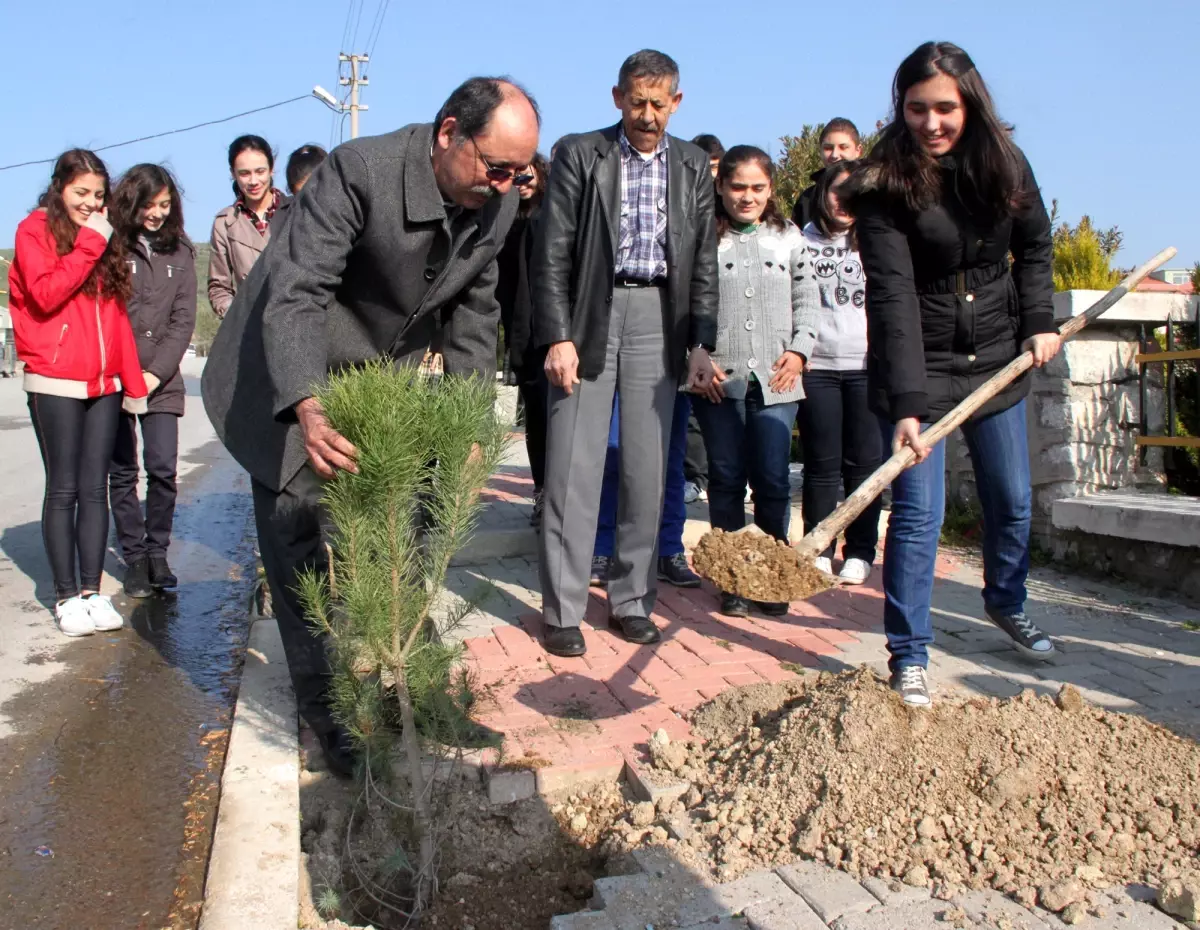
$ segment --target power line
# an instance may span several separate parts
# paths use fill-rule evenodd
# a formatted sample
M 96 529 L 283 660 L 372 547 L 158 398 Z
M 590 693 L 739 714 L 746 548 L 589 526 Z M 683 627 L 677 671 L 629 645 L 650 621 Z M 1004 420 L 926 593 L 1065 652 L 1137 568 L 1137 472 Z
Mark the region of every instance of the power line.
M 345 48 L 350 34 L 350 30 L 355 0 L 348 0 L 348 5 L 341 42 L 339 48 Z
M 374 54 L 374 50 L 380 36 L 386 15 L 391 0 L 381 0 L 373 30 L 369 35 L 368 42 L 368 49 L 367 54 L 369 59 Z
M 357 45 L 357 38 L 365 5 L 366 0 L 360 0 L 358 16 L 356 20 L 353 35 L 351 42 L 351 48 L 356 47 Z
M 309 98 L 311 94 L 303 94 L 292 98 L 225 117 L 163 132 L 153 134 L 126 141 L 93 148 L 92 151 L 97 152 L 105 151 L 159 138 L 231 121 L 239 118 L 279 107 Z M 44 164 L 53 164 L 58 158 L 50 158 L 0 166 L 0 172 L 22 167 Z

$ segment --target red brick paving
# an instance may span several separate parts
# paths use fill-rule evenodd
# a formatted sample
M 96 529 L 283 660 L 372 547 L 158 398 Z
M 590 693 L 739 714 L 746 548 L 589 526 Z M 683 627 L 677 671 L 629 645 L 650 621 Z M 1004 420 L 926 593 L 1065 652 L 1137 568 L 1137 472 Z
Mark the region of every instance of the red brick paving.
M 731 687 L 795 678 L 791 667 L 819 668 L 821 657 L 837 657 L 865 631 L 882 633 L 881 571 L 876 571 L 869 584 L 855 588 L 839 588 L 793 604 L 787 616 L 734 618 L 721 615 L 716 591 L 707 582 L 701 589 L 683 590 L 660 584 L 657 606 L 652 618 L 662 633 L 662 642 L 647 647 L 630 644 L 608 630 L 605 592 L 593 588 L 582 628 L 589 651 L 583 658 L 564 659 L 547 654 L 541 644 L 543 625 L 540 613 L 522 615 L 519 626 L 497 626 L 490 635 L 465 640 L 467 662 L 482 694 L 477 719 L 507 734 L 500 759 L 519 766 L 523 759 L 536 769 L 539 790 L 549 790 L 597 777 L 611 777 L 620 760 L 644 758 L 645 742 L 660 727 L 677 739 L 690 735 L 686 714 Z M 510 470 L 494 478 L 482 496 L 484 500 L 529 503 L 533 482 L 524 474 Z M 938 556 L 939 575 L 951 568 L 951 560 Z

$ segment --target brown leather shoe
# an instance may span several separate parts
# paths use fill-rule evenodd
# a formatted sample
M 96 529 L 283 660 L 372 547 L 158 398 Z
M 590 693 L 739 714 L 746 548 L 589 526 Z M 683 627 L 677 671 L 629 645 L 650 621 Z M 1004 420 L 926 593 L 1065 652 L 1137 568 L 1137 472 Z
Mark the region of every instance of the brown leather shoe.
M 661 638 L 660 632 L 648 618 L 635 616 L 618 617 L 610 616 L 608 624 L 610 628 L 621 633 L 626 641 L 636 644 L 648 644 L 658 642 Z
M 560 657 L 577 657 L 586 654 L 586 644 L 580 629 L 576 627 L 558 628 L 546 627 L 544 632 L 543 645 L 547 652 Z

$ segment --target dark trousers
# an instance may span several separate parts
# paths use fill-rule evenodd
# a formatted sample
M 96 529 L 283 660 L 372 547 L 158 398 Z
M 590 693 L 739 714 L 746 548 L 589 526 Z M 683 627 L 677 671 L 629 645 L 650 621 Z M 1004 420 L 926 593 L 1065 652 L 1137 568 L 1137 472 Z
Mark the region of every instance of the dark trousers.
M 549 387 L 543 365 L 546 352 L 537 352 L 534 360 L 525 364 L 519 375 L 518 388 L 524 411 L 525 442 L 535 489 L 539 491 L 544 487 L 546 462 L 546 443 Z
M 120 393 L 84 400 L 30 392 L 27 401 L 47 476 L 42 516 L 42 532 L 58 601 L 78 595 L 80 591 L 99 592 L 108 532 L 107 478 L 121 402 Z M 79 573 L 76 577 L 76 552 L 79 560 Z
M 708 458 L 701 428 L 693 410 L 688 418 L 687 427 L 686 451 L 683 464 L 684 476 L 686 481 L 694 483 L 701 489 L 706 489 L 708 485 Z
M 882 463 L 883 447 L 877 419 L 868 407 L 867 372 L 860 371 L 808 370 L 802 375 L 806 399 L 800 405 L 800 430 L 804 453 L 803 514 L 805 533 L 809 533 L 837 507 L 841 491 L 848 496 Z M 870 563 L 875 559 L 882 502 L 878 497 L 845 531 L 844 558 L 858 558 Z M 836 539 L 822 555 L 834 558 Z
M 118 426 L 109 475 L 110 503 L 122 554 L 127 564 L 136 559 L 147 557 L 165 557 L 169 546 L 177 495 L 178 417 L 169 413 L 151 413 L 138 417 L 122 412 Z M 142 432 L 142 455 L 147 476 L 147 485 L 144 517 L 138 497 L 139 470 L 137 428 L 139 418 Z
M 325 545 L 331 530 L 324 509 L 318 505 L 323 489 L 320 479 L 307 464 L 279 493 L 252 479 L 252 491 L 260 552 L 300 714 L 317 733 L 328 732 L 334 725 L 329 706 L 328 691 L 331 673 L 324 636 L 314 632 L 305 619 L 305 611 L 297 592 L 298 576 L 309 568 L 327 574 L 328 560 Z
M 685 481 L 683 464 L 687 439 L 687 424 L 691 411 L 691 400 L 688 394 L 676 393 L 668 452 L 662 514 L 659 527 L 658 542 L 658 557 L 675 556 L 685 551 L 682 537 L 687 517 L 684 490 Z M 613 415 L 610 426 L 594 551 L 594 555 L 612 559 L 615 549 L 620 477 L 619 400 L 618 394 L 614 399 Z
M 717 405 L 700 396 L 694 397 L 693 406 L 704 434 L 709 455 L 709 512 L 711 525 L 718 530 L 735 531 L 745 526 L 745 491 L 748 483 L 753 492 L 754 522 L 763 532 L 787 542 L 790 519 L 791 494 L 789 468 L 792 426 L 796 417 L 796 402 L 766 405 L 760 383 L 756 379 L 747 384 L 744 398 L 726 397 Z

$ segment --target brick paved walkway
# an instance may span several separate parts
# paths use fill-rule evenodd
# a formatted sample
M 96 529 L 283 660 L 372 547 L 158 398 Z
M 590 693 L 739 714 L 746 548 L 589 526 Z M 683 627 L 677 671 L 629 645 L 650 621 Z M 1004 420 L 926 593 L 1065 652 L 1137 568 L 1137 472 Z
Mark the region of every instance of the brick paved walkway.
M 785 618 L 721 616 L 714 588 L 685 591 L 662 585 L 654 621 L 663 633 L 662 643 L 638 648 L 607 631 L 604 591 L 592 589 L 584 630 L 589 653 L 583 658 L 559 659 L 544 652 L 533 535 L 528 526 L 532 480 L 518 462 L 503 469 L 483 496 L 487 504 L 471 554 L 453 569 L 446 585 L 449 598 L 480 600 L 480 610 L 445 637 L 462 640 L 482 693 L 479 720 L 506 733 L 501 761 L 524 777 L 514 796 L 548 792 L 585 779 L 617 777 L 626 761 L 636 762 L 651 732 L 662 727 L 673 737 L 687 737 L 686 713 L 729 687 L 785 679 L 806 668 L 840 670 L 866 662 L 881 671 L 887 666 L 878 569 L 868 586 L 831 591 L 794 605 Z M 945 695 L 956 689 L 996 696 L 1016 695 L 1024 687 L 1051 694 L 1064 682 L 1076 684 L 1090 701 L 1112 709 L 1146 714 L 1195 735 L 1200 734 L 1200 636 L 1184 624 L 1200 624 L 1200 610 L 1047 569 L 1032 572 L 1028 611 L 1054 638 L 1060 651 L 1055 663 L 1032 663 L 1015 652 L 1004 635 L 982 619 L 981 572 L 972 555 L 941 553 L 938 558 L 934 600 L 935 645 L 930 668 L 935 693 Z M 705 529 L 706 505 L 693 506 L 686 539 L 692 544 Z

